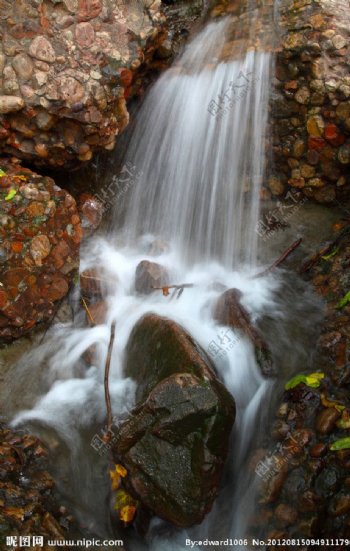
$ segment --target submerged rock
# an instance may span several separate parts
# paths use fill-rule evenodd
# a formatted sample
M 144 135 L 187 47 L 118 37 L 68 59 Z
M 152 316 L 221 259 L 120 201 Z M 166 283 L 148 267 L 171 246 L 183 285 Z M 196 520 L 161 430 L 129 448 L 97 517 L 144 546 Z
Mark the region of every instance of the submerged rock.
M 68 193 L 57 186 L 51 178 L 41 176 L 15 163 L 1 160 L 0 185 L 0 339 L 9 340 L 23 335 L 39 322 L 49 319 L 54 315 L 54 303 L 60 300 L 67 294 L 74 275 L 79 263 L 79 248 L 82 232 L 75 201 Z
M 129 491 L 146 507 L 156 515 L 180 527 L 187 527 L 201 522 L 211 508 L 219 490 L 220 481 L 228 449 L 228 445 L 235 414 L 234 400 L 213 372 L 209 359 L 185 330 L 173 321 L 149 313 L 137 323 L 127 344 L 125 374 L 132 377 L 138 384 L 136 395 L 138 405 L 127 420 L 121 425 L 113 451 L 115 459 L 122 462 L 129 474 Z
M 214 308 L 214 319 L 222 325 L 226 325 L 234 329 L 242 332 L 253 344 L 256 358 L 262 372 L 266 376 L 270 376 L 275 374 L 275 369 L 272 358 L 271 353 L 267 344 L 262 336 L 254 326 L 247 311 L 242 305 L 240 301 L 242 294 L 238 289 L 229 289 L 220 296 Z

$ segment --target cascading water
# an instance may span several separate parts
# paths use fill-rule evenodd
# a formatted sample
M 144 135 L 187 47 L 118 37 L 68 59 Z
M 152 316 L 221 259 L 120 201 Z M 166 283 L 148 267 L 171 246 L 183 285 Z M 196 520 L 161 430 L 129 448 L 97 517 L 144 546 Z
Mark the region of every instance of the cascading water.
M 14 422 L 28 425 L 50 443 L 55 442 L 57 473 L 64 473 L 59 482 L 62 491 L 91 530 L 98 534 L 110 533 L 106 480 L 97 478 L 96 471 L 105 472 L 105 462 L 90 447 L 91 438 L 104 421 L 103 375 L 112 320 L 116 321 L 116 339 L 112 354 L 110 387 L 114 416 L 132 408 L 134 387 L 132 381 L 123 379 L 123 354 L 131 329 L 143 314 L 150 311 L 172 318 L 186 328 L 203 348 L 213 356 L 210 343 L 217 342 L 222 329 L 212 320 L 212 305 L 220 293 L 213 283 L 240 289 L 243 293 L 242 302 L 255 320 L 274 311 L 274 328 L 287 354 L 285 316 L 282 305 L 273 298 L 281 282 L 272 277 L 253 279 L 249 277 L 256 270 L 257 234 L 254 230 L 259 217 L 259 190 L 264 171 L 264 150 L 272 55 L 244 45 L 232 60 L 224 56 L 228 23 L 223 21 L 217 24 L 209 24 L 189 46 L 176 66 L 163 75 L 151 91 L 141 110 L 127 156 L 141 175 L 131 190 L 123 227 L 117 231 L 119 216 L 116 210 L 114 227 L 108 238 L 88 242 L 82 255 L 81 270 L 96 266 L 106 270 L 105 295 L 109 307 L 105 325 L 89 328 L 77 327 L 67 325 L 54 328 L 51 336 L 26 362 L 28 372 L 33 364 L 48 363 L 43 385 L 48 391 L 33 408 L 17 416 Z M 213 357 L 218 372 L 236 400 L 237 412 L 231 457 L 227 469 L 228 486 L 204 524 L 188 533 L 172 531 L 168 534 L 158 522 L 154 523 L 144 544 L 136 538 L 131 543 L 131 549 L 171 550 L 184 549 L 185 538 L 200 539 L 217 531 L 214 538 L 243 537 L 250 504 L 248 497 L 243 511 L 239 511 L 242 488 L 237 486 L 252 438 L 262 422 L 261 405 L 272 384 L 263 378 L 257 366 L 252 345 L 241 336 L 232 349 L 226 349 L 222 358 Z M 185 290 L 180 298 L 171 302 L 159 292 L 143 298 L 134 292 L 135 268 L 142 259 L 154 260 L 148 245 L 156 236 L 169 245 L 155 260 L 167 267 L 174 283 L 190 282 L 195 286 Z M 95 351 L 90 368 L 85 372 L 80 357 L 93 346 Z M 279 350 L 271 343 L 277 359 Z
M 215 258 L 230 268 L 242 260 L 252 265 L 256 259 L 257 245 L 257 234 L 254 230 L 258 218 L 259 204 L 259 192 L 264 172 L 264 147 L 270 79 L 271 53 L 242 50 L 239 58 L 226 62 L 221 61 L 228 23 L 224 20 L 218 24 L 211 24 L 198 36 L 187 50 L 176 67 L 166 73 L 157 83 L 143 106 L 127 156 L 141 170 L 141 176 L 131 190 L 130 203 L 124 227 L 129 243 L 134 243 L 138 236 L 148 233 L 158 235 L 178 246 L 187 259 L 205 261 Z M 247 188 L 251 192 L 247 200 Z

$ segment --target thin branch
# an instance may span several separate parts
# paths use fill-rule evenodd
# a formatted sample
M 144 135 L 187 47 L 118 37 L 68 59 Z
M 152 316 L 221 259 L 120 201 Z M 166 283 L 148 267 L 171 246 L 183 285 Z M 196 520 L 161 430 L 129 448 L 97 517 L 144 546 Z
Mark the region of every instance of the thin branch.
M 186 284 L 173 285 L 169 285 L 158 287 L 153 286 L 152 288 L 155 290 L 160 290 L 162 291 L 164 296 L 168 296 L 169 294 L 169 289 L 173 289 L 173 293 L 171 295 L 170 300 L 172 300 L 175 296 L 177 293 L 177 299 L 180 298 L 181 294 L 182 294 L 184 289 L 186 288 L 190 288 L 194 287 L 194 284 L 190 283 L 189 284 L 185 283 Z
M 251 278 L 254 279 L 259 278 L 264 276 L 275 269 L 277 267 L 286 260 L 289 255 L 301 244 L 302 240 L 302 238 L 300 238 L 291 244 L 280 256 L 271 266 L 255 275 Z
M 107 355 L 105 366 L 104 385 L 105 395 L 105 399 L 107 411 L 107 430 L 108 440 L 110 439 L 112 431 L 113 418 L 112 413 L 112 409 L 109 388 L 109 376 L 111 360 L 113 347 L 115 336 L 115 328 L 117 322 L 113 321 L 111 327 L 111 331 L 110 338 Z
M 82 303 L 87 315 L 88 319 L 93 326 L 97 325 L 89 309 L 85 299 L 83 298 L 85 297 L 81 297 L 81 299 Z

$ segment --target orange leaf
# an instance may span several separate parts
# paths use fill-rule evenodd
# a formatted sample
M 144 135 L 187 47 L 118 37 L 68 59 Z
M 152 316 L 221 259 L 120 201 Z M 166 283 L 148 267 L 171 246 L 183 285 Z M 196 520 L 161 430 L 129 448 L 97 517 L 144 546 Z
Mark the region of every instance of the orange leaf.
M 116 490 L 119 488 L 120 482 L 121 479 L 119 474 L 115 468 L 115 471 L 109 471 L 109 475 L 112 482 L 112 490 Z
M 163 296 L 168 296 L 170 294 L 169 289 L 169 287 L 165 287 L 167 286 L 163 287 L 162 288 Z
M 127 475 L 127 470 L 122 465 L 118 464 L 116 464 L 115 467 L 115 471 L 123 478 L 125 478 Z
M 136 507 L 134 506 L 128 505 L 126 506 L 125 506 L 120 510 L 119 515 L 120 520 L 126 523 L 129 523 L 133 521 L 136 511 Z

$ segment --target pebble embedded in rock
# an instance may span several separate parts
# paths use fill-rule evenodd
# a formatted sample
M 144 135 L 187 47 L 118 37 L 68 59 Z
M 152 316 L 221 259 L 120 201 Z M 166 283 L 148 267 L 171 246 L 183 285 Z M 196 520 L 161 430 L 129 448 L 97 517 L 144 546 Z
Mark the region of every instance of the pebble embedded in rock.
M 321 411 L 316 420 L 315 427 L 317 432 L 321 434 L 326 434 L 330 433 L 333 429 L 337 420 L 338 420 L 341 415 L 336 409 L 332 408 L 326 408 Z

